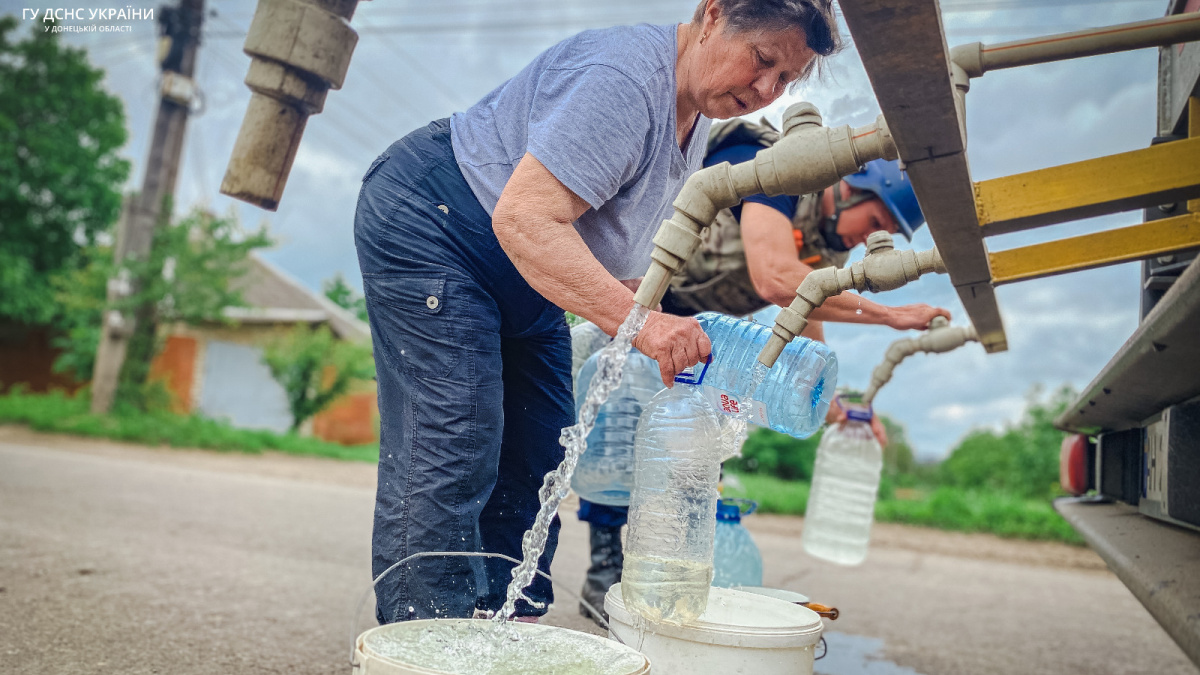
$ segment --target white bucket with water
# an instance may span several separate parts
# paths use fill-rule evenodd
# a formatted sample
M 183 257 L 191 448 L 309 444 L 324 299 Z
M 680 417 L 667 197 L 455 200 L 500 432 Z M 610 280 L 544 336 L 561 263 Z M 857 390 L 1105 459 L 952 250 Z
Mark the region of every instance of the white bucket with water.
M 820 616 L 811 610 L 784 600 L 732 589 L 711 587 L 707 608 L 696 621 L 684 625 L 652 624 L 625 608 L 619 583 L 610 588 L 605 598 L 605 608 L 609 615 L 609 633 L 644 655 L 654 664 L 654 675 L 734 675 L 812 675 L 815 647 L 820 640 L 823 625 Z
M 497 627 L 490 619 L 436 619 L 410 621 L 383 625 L 364 632 L 355 641 L 353 675 L 648 675 L 651 671 L 648 659 L 633 649 L 610 639 L 563 628 L 511 621 L 503 627 Z M 497 628 L 513 631 L 495 640 Z

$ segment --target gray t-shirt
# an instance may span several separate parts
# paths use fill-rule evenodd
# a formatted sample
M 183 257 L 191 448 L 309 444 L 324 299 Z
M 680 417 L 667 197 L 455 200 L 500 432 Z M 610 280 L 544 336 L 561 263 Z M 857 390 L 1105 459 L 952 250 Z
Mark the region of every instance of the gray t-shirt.
M 687 144 L 687 157 L 681 151 L 676 139 L 676 26 L 647 24 L 586 31 L 557 44 L 465 112 L 451 116 L 452 145 L 458 165 L 481 205 L 491 214 L 518 161 L 529 151 L 562 183 L 591 206 L 574 225 L 598 261 L 617 279 L 640 278 L 649 267 L 652 239 L 663 219 L 671 214 L 671 204 L 687 177 L 702 166 L 710 120 L 701 115 Z

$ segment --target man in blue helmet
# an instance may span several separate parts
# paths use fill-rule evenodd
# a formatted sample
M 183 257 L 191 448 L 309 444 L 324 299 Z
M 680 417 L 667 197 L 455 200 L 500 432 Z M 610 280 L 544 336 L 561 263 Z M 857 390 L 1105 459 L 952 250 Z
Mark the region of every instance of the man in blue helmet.
M 925 222 L 910 182 L 896 161 L 876 160 L 832 187 L 813 195 L 768 197 L 761 194 L 748 197 L 740 205 L 721 211 L 706 233 L 698 250 L 674 279 L 662 301 L 662 311 L 683 316 L 710 310 L 741 317 L 773 305 L 787 306 L 794 300 L 796 289 L 811 270 L 827 267 L 843 267 L 851 250 L 876 230 L 902 234 L 907 240 Z M 627 508 L 594 504 L 582 499 L 578 517 L 589 524 L 591 559 L 581 596 L 600 609 L 608 587 L 620 580 L 623 560 L 619 529 L 625 524 Z M 935 316 L 950 317 L 947 310 L 919 304 L 890 307 L 873 302 L 853 293 L 844 293 L 826 300 L 812 314 L 803 336 L 823 341 L 823 321 L 884 325 L 900 330 L 925 328 Z M 774 144 L 780 135 L 768 124 L 737 119 L 711 127 L 705 167 L 727 161 L 733 164 L 752 160 L 757 152 Z M 876 430 L 882 445 L 887 443 L 880 425 Z
M 698 251 L 674 279 L 663 301 L 664 312 L 687 315 L 710 310 L 743 317 L 771 305 L 787 306 L 794 300 L 796 288 L 810 271 L 824 267 L 843 267 L 851 251 L 877 229 L 902 234 L 908 239 L 925 222 L 910 183 L 895 161 L 877 160 L 832 187 L 813 195 L 767 197 L 761 194 L 749 197 L 741 204 L 721 212 L 706 233 Z M 822 321 L 884 325 L 901 330 L 925 327 L 935 315 L 949 316 L 947 311 L 920 304 L 889 307 L 875 303 L 853 293 L 845 293 L 827 300 L 812 313 L 806 337 L 823 340 Z M 705 165 L 750 161 L 759 150 L 772 145 L 779 136 L 764 120 L 761 125 L 738 119 L 712 127 Z

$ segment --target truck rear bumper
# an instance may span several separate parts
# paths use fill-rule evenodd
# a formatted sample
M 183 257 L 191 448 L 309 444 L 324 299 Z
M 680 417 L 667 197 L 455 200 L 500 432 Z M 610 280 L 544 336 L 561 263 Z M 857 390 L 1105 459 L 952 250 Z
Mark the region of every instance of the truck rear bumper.
M 1200 533 L 1140 515 L 1137 508 L 1115 502 L 1101 502 L 1085 497 L 1055 500 L 1055 509 L 1071 523 L 1183 650 L 1193 662 L 1200 666 Z

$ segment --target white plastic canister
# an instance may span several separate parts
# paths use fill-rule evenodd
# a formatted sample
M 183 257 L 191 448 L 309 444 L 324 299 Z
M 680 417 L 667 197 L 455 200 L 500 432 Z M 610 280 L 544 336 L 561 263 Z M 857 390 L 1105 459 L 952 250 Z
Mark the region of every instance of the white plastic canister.
M 491 623 L 490 619 L 437 619 L 409 621 L 378 626 L 359 635 L 355 642 L 353 675 L 476 675 L 481 672 L 478 668 L 450 669 L 436 669 L 405 662 L 386 655 L 389 643 L 414 639 L 432 624 L 480 622 Z M 651 673 L 650 663 L 646 657 L 615 641 L 598 636 L 552 626 L 517 622 L 510 622 L 509 626 L 520 634 L 521 640 L 536 642 L 540 639 L 552 642 L 555 648 L 572 649 L 591 654 L 588 661 L 604 663 L 614 667 L 604 672 L 618 672 L 622 675 L 647 675 Z M 535 665 L 524 664 L 521 668 L 522 675 L 553 675 L 553 667 L 540 669 Z M 514 664 L 496 663 L 494 670 L 487 668 L 486 672 L 513 672 Z
M 798 592 L 767 587 L 747 586 L 739 586 L 735 589 L 745 592 L 779 599 L 794 604 L 806 603 L 810 601 L 808 597 Z
M 811 675 L 813 671 L 814 649 L 820 639 L 823 626 L 820 616 L 807 608 L 779 599 L 732 589 L 711 587 L 707 609 L 696 621 L 683 625 L 653 624 L 625 609 L 619 584 L 615 584 L 606 595 L 605 608 L 609 615 L 610 634 L 646 656 L 654 665 L 653 675 L 700 675 L 708 673 L 726 675 Z

